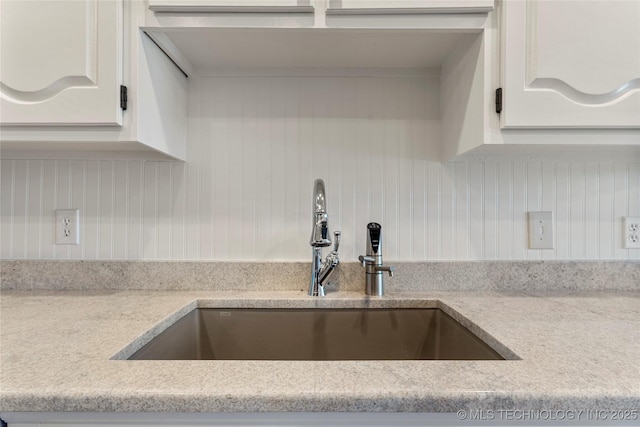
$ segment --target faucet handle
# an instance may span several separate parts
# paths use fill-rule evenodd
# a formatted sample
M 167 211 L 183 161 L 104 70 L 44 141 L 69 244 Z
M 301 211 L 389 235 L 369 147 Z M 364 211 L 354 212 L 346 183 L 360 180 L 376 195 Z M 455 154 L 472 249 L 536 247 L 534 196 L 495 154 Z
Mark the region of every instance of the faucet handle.
M 334 246 L 333 250 L 334 252 L 338 252 L 339 247 L 341 238 L 341 231 L 335 231 L 334 234 Z
M 358 258 L 361 263 L 363 267 L 365 267 L 367 263 L 373 264 L 374 262 L 375 264 L 375 258 L 370 256 L 366 256 L 360 255 L 359 258 Z

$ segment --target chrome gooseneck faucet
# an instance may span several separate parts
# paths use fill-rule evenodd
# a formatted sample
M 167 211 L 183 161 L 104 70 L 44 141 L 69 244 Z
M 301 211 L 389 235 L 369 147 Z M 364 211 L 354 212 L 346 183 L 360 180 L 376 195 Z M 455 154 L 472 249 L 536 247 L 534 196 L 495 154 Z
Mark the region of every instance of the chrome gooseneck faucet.
M 325 292 L 324 285 L 336 267 L 339 263 L 338 252 L 340 241 L 341 232 L 337 230 L 334 234 L 335 240 L 333 250 L 329 253 L 324 261 L 322 259 L 322 248 L 330 246 L 332 242 L 329 236 L 328 217 L 326 206 L 325 188 L 323 179 L 316 179 L 314 183 L 313 196 L 313 206 L 312 229 L 310 244 L 312 248 L 312 263 L 310 283 L 308 294 L 311 296 L 324 296 Z

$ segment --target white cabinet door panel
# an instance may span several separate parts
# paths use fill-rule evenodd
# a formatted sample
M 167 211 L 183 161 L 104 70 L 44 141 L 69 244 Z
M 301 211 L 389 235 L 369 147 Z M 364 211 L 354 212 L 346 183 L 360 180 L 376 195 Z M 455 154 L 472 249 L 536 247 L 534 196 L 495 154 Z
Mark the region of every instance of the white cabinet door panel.
M 7 125 L 122 125 L 122 111 L 120 107 L 120 86 L 122 82 L 122 40 L 123 34 L 121 1 L 79 0 L 24 1 L 2 0 L 0 4 L 0 69 L 1 123 Z
M 494 0 L 329 0 L 327 13 L 343 14 L 352 13 L 356 14 L 412 13 L 485 13 L 494 9 Z
M 311 0 L 149 0 L 149 9 L 155 12 L 312 12 L 313 8 L 311 4 Z
M 504 108 L 501 119 L 503 127 L 600 127 L 623 128 L 640 127 L 640 0 L 536 0 L 516 1 L 508 0 L 504 2 L 503 31 L 503 62 L 502 77 L 504 93 Z

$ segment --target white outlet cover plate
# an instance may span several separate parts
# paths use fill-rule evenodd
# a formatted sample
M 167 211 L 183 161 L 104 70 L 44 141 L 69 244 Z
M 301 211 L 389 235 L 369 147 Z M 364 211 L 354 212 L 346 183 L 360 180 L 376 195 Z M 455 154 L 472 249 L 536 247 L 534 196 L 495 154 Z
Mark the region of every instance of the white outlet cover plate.
M 79 220 L 79 209 L 57 209 L 56 212 L 55 228 L 56 234 L 56 245 L 78 245 L 80 242 L 80 238 L 79 231 L 80 233 Z M 66 217 L 69 221 L 67 226 L 64 221 Z M 67 232 L 65 236 L 65 228 Z
M 623 217 L 623 247 L 626 249 L 640 249 L 640 217 Z
M 544 212 L 529 212 L 528 215 L 529 241 L 529 249 L 553 249 L 553 212 L 546 211 Z

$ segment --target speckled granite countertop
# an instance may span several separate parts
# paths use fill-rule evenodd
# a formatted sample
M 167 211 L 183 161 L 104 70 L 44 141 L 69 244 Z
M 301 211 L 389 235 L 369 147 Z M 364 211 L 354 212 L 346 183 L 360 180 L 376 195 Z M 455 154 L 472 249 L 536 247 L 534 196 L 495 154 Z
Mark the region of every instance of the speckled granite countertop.
M 343 361 L 339 362 L 289 361 L 130 361 L 110 359 L 166 318 L 199 300 L 220 306 L 332 306 L 367 305 L 367 301 L 360 293 L 336 292 L 323 299 L 310 299 L 304 292 L 100 291 L 5 291 L 1 292 L 0 411 L 108 411 L 173 412 L 258 411 L 395 411 L 450 412 L 463 408 L 498 409 L 638 409 L 640 405 L 640 295 L 636 292 L 603 292 L 532 295 L 502 292 L 433 292 L 392 294 L 379 299 L 378 305 L 397 305 L 403 301 L 439 300 L 452 307 L 519 356 L 521 360 L 491 361 Z

